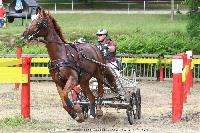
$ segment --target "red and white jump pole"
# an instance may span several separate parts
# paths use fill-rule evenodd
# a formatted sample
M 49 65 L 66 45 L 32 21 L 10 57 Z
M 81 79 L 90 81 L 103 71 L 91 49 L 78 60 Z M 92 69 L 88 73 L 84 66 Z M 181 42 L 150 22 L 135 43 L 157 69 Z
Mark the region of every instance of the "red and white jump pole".
M 183 105 L 183 88 L 182 77 L 183 61 L 183 56 L 181 55 L 177 55 L 173 57 L 172 62 L 172 66 L 173 80 L 172 97 L 172 120 L 174 123 L 179 121 L 181 117 L 182 113 Z
M 188 50 L 190 51 L 186 51 L 187 57 L 187 63 L 189 67 L 189 71 L 186 79 L 186 91 L 187 93 L 190 92 L 190 91 L 193 86 L 193 70 L 192 66 L 193 52 L 192 50 Z
M 187 54 L 186 53 L 182 53 L 177 55 L 181 55 L 183 59 L 183 63 L 182 76 L 182 89 L 183 93 L 182 102 L 185 103 L 187 98 L 186 83 L 187 75 L 184 75 L 188 73 L 184 71 L 188 70 L 185 68 L 188 67 Z
M 22 57 L 22 74 L 27 74 L 28 78 L 28 82 L 26 83 L 22 83 L 21 98 L 21 114 L 22 118 L 30 118 L 30 75 L 31 63 L 31 59 L 33 58 L 29 57 Z
M 185 53 L 179 54 L 173 57 L 172 62 L 173 83 L 172 96 L 172 120 L 174 123 L 180 120 L 182 113 L 183 107 L 183 103 L 185 103 L 187 98 L 187 95 L 191 88 L 193 84 L 192 81 L 193 83 L 192 66 L 192 59 L 193 55 L 191 50 Z

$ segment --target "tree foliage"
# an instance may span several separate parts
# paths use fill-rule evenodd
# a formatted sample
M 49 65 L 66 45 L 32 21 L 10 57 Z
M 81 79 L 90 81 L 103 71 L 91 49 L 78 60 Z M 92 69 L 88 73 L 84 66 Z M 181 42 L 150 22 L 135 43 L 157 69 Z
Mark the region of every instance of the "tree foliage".
M 200 0 L 185 0 L 185 2 L 189 7 L 189 12 L 188 16 L 189 18 L 187 28 L 187 30 L 191 38 L 200 39 L 200 8 L 199 10 L 200 6 Z

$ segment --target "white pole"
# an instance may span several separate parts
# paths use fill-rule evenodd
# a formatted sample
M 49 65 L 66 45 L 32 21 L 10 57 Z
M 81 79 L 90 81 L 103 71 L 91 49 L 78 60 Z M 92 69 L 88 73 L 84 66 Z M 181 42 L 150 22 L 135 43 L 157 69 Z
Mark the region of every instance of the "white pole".
M 73 0 L 72 1 L 72 12 L 74 9 L 74 4 Z
M 56 13 L 57 7 L 56 6 L 56 2 L 55 4 L 55 15 Z
M 144 12 L 146 9 L 146 2 L 144 0 Z
M 174 0 L 171 0 L 171 20 L 174 20 Z
M 130 13 L 129 10 L 130 11 L 129 7 L 130 9 L 130 3 L 128 3 L 128 14 Z
M 179 11 L 179 5 L 177 3 L 177 11 Z

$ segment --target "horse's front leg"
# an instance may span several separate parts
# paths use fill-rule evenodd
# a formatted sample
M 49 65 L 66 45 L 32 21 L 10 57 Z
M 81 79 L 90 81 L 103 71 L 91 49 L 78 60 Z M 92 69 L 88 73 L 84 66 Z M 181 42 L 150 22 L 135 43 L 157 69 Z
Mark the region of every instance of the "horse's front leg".
M 74 120 L 75 118 L 77 122 L 83 122 L 84 120 L 84 118 L 79 104 L 75 104 L 75 106 L 68 97 L 68 93 L 72 91 L 71 90 L 75 87 L 76 84 L 77 86 L 77 80 L 79 79 L 73 76 L 69 76 L 68 80 L 67 81 L 63 90 L 64 96 L 63 95 L 65 103 L 67 106 L 67 107 L 71 109 L 69 113 L 72 118 L 75 117 Z M 75 111 L 77 114 L 77 116 L 74 116 Z
M 69 114 L 74 120 L 77 116 L 76 113 L 70 113 L 73 112 L 73 104 L 68 97 L 68 94 L 64 93 L 63 91 L 63 87 L 62 87 L 57 84 L 56 83 L 57 90 L 61 99 L 63 107 Z

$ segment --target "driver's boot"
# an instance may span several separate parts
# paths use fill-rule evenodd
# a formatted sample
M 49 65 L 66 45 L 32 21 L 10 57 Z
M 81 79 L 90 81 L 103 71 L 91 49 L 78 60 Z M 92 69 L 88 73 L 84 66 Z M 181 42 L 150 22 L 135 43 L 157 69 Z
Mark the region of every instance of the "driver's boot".
M 95 118 L 96 115 L 95 110 L 95 103 L 91 103 L 93 104 L 90 104 L 90 118 Z

